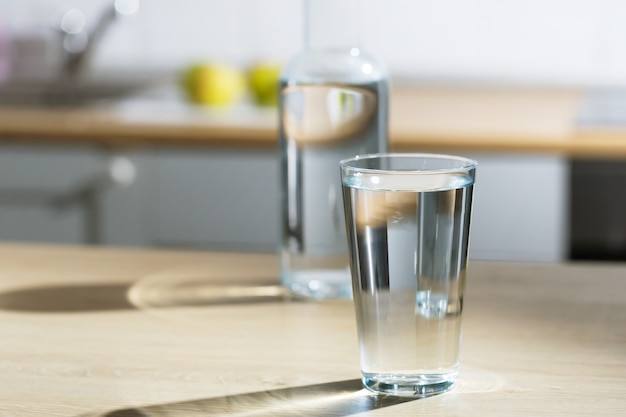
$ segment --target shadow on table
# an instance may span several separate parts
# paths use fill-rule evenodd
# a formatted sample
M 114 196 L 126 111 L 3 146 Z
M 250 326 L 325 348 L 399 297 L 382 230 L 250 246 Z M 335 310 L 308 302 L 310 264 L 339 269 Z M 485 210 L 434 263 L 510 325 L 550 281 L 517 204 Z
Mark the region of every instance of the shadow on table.
M 181 307 L 281 302 L 287 299 L 283 289 L 277 285 L 225 284 L 217 285 L 198 280 L 191 283 L 180 284 L 175 281 L 169 282 L 165 285 L 141 286 L 136 283 L 130 284 L 92 284 L 86 285 L 76 284 L 60 285 L 15 289 L 0 293 L 0 310 L 40 313 L 67 313 L 138 309 L 163 309 Z
M 160 416 L 179 417 L 212 416 L 237 416 L 272 417 L 293 416 L 314 417 L 322 416 L 338 417 L 347 416 L 416 400 L 414 397 L 399 397 L 377 396 L 362 388 L 361 380 L 355 379 L 321 384 L 250 393 L 175 403 L 154 405 L 138 408 L 121 409 L 90 417 L 155 417 Z
M 4 310 L 24 312 L 46 312 L 61 313 L 102 311 L 131 309 L 135 308 L 126 296 L 130 285 L 116 284 L 99 284 L 97 285 L 68 285 L 48 286 L 18 289 L 0 293 L 0 309 Z

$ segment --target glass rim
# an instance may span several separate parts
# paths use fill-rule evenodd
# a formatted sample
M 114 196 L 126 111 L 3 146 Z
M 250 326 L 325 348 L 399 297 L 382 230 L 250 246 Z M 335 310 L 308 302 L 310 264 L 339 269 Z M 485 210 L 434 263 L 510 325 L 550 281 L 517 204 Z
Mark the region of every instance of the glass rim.
M 357 155 L 341 160 L 339 164 L 342 169 L 351 170 L 358 172 L 369 173 L 408 174 L 425 174 L 468 171 L 477 167 L 477 161 L 466 157 L 448 154 L 430 153 L 402 153 L 394 152 L 390 153 L 385 152 L 381 153 L 376 153 Z M 420 169 L 380 169 L 351 166 L 350 163 L 361 160 L 366 160 L 383 159 L 385 158 L 399 158 L 403 159 L 414 158 L 424 158 L 455 161 L 464 162 L 465 164 L 452 168 Z

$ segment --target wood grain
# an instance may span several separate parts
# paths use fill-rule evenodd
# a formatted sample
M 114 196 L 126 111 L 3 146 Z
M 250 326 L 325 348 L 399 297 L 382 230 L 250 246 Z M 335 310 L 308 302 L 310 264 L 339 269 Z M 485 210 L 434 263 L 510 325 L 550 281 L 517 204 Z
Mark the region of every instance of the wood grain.
M 287 300 L 277 288 L 277 261 L 274 255 L 7 245 L 0 247 L 0 416 L 195 416 L 222 415 L 245 416 L 344 416 L 360 414 L 387 416 L 553 416 L 626 415 L 626 265 L 617 264 L 523 264 L 470 262 L 460 381 L 452 392 L 422 400 L 404 400 L 372 396 L 361 389 L 353 309 L 350 301 L 300 302 Z

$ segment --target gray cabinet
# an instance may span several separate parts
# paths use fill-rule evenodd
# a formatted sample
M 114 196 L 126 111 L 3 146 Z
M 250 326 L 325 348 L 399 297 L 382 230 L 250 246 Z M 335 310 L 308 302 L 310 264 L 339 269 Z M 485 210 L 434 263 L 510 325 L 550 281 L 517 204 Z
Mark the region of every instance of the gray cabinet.
M 92 148 L 82 147 L 61 148 L 49 146 L 30 146 L 4 145 L 0 148 L 0 238 L 6 240 L 78 243 L 84 240 L 84 225 L 87 220 L 82 205 L 68 200 L 72 191 L 81 185 L 83 181 L 94 176 L 101 164 L 100 156 Z
M 213 149 L 202 150 L 180 150 L 164 149 L 154 152 L 155 175 L 154 240 L 158 245 L 175 246 L 198 246 L 221 249 L 275 251 L 278 244 L 278 224 L 279 219 L 278 200 L 278 155 L 274 149 Z
M 216 248 L 273 251 L 278 247 L 278 158 L 274 151 L 213 150 L 198 152 L 187 151 L 171 152 L 158 152 L 156 181 L 158 190 L 156 209 L 156 242 L 166 245 L 196 245 Z M 534 261 L 563 261 L 567 255 L 568 191 L 568 162 L 560 157 L 533 155 L 519 156 L 483 154 L 470 156 L 478 160 L 479 165 L 475 190 L 470 256 L 476 259 Z
M 543 261 L 561 261 L 567 258 L 569 169 L 567 160 L 554 156 L 527 155 L 523 156 L 501 155 L 472 155 L 478 163 L 471 231 L 470 256 L 474 258 L 494 260 Z
M 275 149 L 198 148 L 140 148 L 122 153 L 82 146 L 27 146 L 3 145 L 0 149 L 0 240 L 9 240 L 78 243 L 92 242 L 112 245 L 182 247 L 275 252 L 279 243 L 279 179 L 278 154 Z M 558 157 L 534 155 L 519 156 L 486 154 L 470 156 L 478 160 L 470 252 L 473 259 L 548 261 L 559 261 L 566 259 L 568 212 L 568 162 Z M 132 181 L 110 181 L 111 160 L 121 156 L 131 163 L 135 170 Z M 90 188 L 91 195 L 78 192 Z
M 149 237 L 144 231 L 143 223 L 149 216 L 144 216 L 149 182 L 149 162 L 145 155 L 122 156 L 115 152 L 88 146 L 28 145 L 2 144 L 0 148 L 0 240 L 11 241 L 49 242 L 73 244 L 114 244 L 143 245 L 151 243 Z

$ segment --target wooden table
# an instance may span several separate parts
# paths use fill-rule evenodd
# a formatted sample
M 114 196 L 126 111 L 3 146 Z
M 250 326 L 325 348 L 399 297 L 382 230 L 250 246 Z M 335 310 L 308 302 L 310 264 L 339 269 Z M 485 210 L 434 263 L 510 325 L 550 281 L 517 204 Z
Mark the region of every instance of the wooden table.
M 460 380 L 454 391 L 427 399 L 405 400 L 372 396 L 360 388 L 354 315 L 350 301 L 302 302 L 284 300 L 277 285 L 277 260 L 272 255 L 0 245 L 0 417 L 43 416 L 329 416 L 369 415 L 392 416 L 554 416 L 626 415 L 626 265 L 544 265 L 470 262 Z

